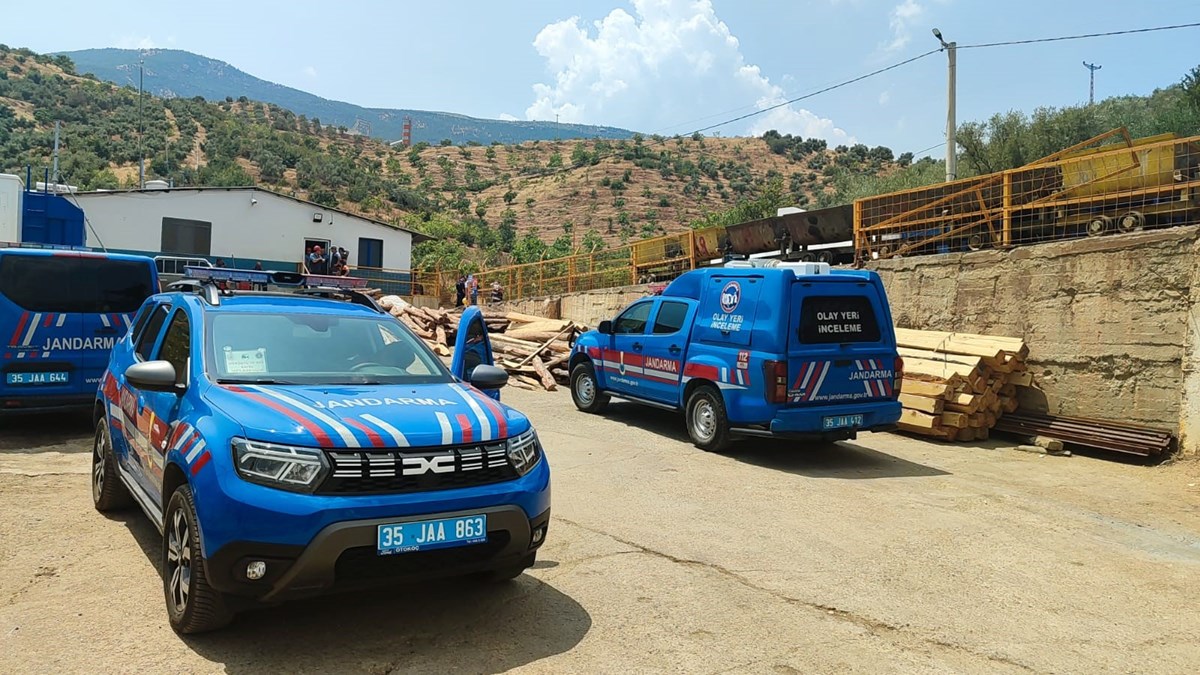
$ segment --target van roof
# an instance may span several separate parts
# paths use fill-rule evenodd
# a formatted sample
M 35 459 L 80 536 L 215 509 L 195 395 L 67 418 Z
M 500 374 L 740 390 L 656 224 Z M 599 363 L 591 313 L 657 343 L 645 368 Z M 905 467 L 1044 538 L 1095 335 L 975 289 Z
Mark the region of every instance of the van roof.
M 99 258 L 120 261 L 144 263 L 153 266 L 155 261 L 148 256 L 129 254 L 101 252 L 94 251 L 44 248 L 0 248 L 0 256 L 11 255 L 38 257 L 36 256 L 47 257 L 55 256 L 59 257 L 92 258 Z
M 753 277 L 766 278 L 777 277 L 788 281 L 799 279 L 818 283 L 831 280 L 832 277 L 837 277 L 839 281 L 854 280 L 871 282 L 879 277 L 876 272 L 868 270 L 840 269 L 832 269 L 826 274 L 797 274 L 796 269 L 784 267 L 711 267 L 688 271 L 674 280 L 661 292 L 662 296 L 681 297 L 699 300 L 706 281 L 712 277 L 729 278 L 740 278 Z

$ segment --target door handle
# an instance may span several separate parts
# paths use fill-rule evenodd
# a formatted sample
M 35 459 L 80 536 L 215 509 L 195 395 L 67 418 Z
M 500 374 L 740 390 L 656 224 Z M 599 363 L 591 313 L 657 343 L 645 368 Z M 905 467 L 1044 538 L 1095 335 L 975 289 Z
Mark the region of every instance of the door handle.
M 634 342 L 632 345 L 632 349 L 636 351 L 641 351 L 643 347 L 642 343 Z
M 671 345 L 668 350 L 671 354 L 676 354 L 680 353 L 681 349 L 679 346 L 675 345 Z

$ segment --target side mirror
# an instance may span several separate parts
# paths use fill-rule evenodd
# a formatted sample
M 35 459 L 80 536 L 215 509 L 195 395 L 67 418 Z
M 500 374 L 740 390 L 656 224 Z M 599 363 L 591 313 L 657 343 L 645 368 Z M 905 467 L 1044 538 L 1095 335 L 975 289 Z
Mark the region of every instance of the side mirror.
M 471 370 L 469 378 L 470 384 L 481 390 L 492 390 L 499 389 L 506 385 L 509 377 L 508 373 L 501 368 L 491 365 L 481 364 L 476 366 Z
M 610 320 L 602 320 L 597 329 L 598 332 L 602 334 L 611 335 L 614 333 L 612 321 Z
M 172 364 L 164 359 L 133 364 L 125 370 L 125 378 L 133 386 L 146 391 L 178 393 L 181 388 L 176 386 L 176 373 Z

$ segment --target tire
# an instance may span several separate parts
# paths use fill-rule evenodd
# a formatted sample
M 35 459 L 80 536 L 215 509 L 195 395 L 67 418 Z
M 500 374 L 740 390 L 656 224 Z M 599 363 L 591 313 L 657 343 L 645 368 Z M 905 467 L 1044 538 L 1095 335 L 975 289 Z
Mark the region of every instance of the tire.
M 111 440 L 106 419 L 102 418 L 97 424 L 93 447 L 91 483 L 94 506 L 99 512 L 112 512 L 125 509 L 132 505 L 132 498 L 125 485 L 121 481 L 113 454 Z
M 720 391 L 710 386 L 701 386 L 692 393 L 686 404 L 686 423 L 689 436 L 696 447 L 709 452 L 720 452 L 728 446 L 731 437 L 726 409 Z
M 528 569 L 534 565 L 536 561 L 536 554 L 530 554 L 520 562 L 514 565 L 496 569 L 483 573 L 483 580 L 490 583 L 501 583 L 515 579 L 522 575 L 526 569 Z
M 572 398 L 574 403 L 579 410 L 589 413 L 599 413 L 610 403 L 610 397 L 599 390 L 593 366 L 590 362 L 583 362 L 576 365 L 571 371 L 570 384 Z
M 198 534 L 197 518 L 190 486 L 185 484 L 178 487 L 169 500 L 164 519 L 165 524 L 162 551 L 163 586 L 170 625 L 178 634 L 194 634 L 215 630 L 228 624 L 233 618 L 221 594 L 209 585 Z

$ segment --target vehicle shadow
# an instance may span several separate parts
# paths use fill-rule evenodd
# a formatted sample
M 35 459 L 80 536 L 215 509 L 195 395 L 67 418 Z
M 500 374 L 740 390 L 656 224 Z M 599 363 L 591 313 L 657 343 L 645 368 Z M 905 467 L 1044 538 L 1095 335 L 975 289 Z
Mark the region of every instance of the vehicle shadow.
M 62 452 L 90 452 L 93 428 L 90 416 L 87 411 L 22 414 L 0 417 L 0 452 L 27 453 L 51 451 Z
M 389 673 L 394 671 L 495 673 L 510 670 L 570 650 L 584 638 L 593 624 L 590 615 L 578 602 L 547 583 L 526 574 L 511 582 L 491 584 L 469 579 L 449 580 L 331 596 L 243 612 L 224 630 L 181 638 L 194 652 L 232 673 L 364 672 Z M 112 517 L 126 526 L 160 575 L 161 536 L 141 512 L 131 511 Z M 555 565 L 547 560 L 538 569 Z
M 949 474 L 945 471 L 876 451 L 853 442 L 827 442 L 746 437 L 740 437 L 733 441 L 724 454 L 733 459 L 756 466 L 816 478 L 865 479 L 939 476 Z M 634 403 L 613 401 L 604 415 L 613 421 L 690 444 L 682 415 Z

